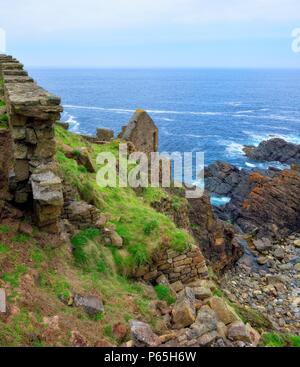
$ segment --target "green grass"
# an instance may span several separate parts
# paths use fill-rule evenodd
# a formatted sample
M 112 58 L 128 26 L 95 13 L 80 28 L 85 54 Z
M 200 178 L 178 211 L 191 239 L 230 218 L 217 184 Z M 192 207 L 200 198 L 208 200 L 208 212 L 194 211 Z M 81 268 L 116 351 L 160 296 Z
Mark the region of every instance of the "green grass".
M 150 235 L 157 229 L 159 228 L 159 225 L 157 221 L 155 220 L 153 220 L 145 224 L 144 229 L 144 231 L 145 235 L 149 236 Z
M 171 295 L 170 289 L 166 286 L 162 285 L 158 285 L 155 287 L 155 291 L 159 300 L 165 301 L 170 305 L 174 303 L 175 303 L 176 299 L 175 297 Z
M 13 241 L 16 243 L 25 243 L 29 241 L 30 237 L 29 235 L 25 234 L 17 234 L 17 235 L 13 237 Z
M 33 250 L 32 248 L 31 254 L 31 258 L 35 265 L 40 265 L 45 259 L 43 252 L 39 249 L 38 248 L 34 248 Z
M 9 252 L 9 248 L 4 244 L 0 243 L 0 255 L 3 254 L 5 254 Z
M 191 243 L 189 243 L 190 239 L 189 235 L 185 232 L 180 230 L 178 230 L 173 234 L 173 238 L 171 240 L 171 244 L 174 249 L 180 253 L 184 251 L 189 247 L 190 247 Z
M 56 126 L 56 138 L 58 151 L 56 155 L 56 159 L 67 182 L 77 189 L 80 198 L 97 207 L 108 219 L 108 225 L 113 224 L 118 234 L 122 237 L 124 245 L 121 250 L 111 250 L 115 265 L 119 272 L 123 274 L 129 274 L 137 266 L 148 263 L 157 249 L 168 246 L 181 253 L 194 243 L 191 235 L 184 231 L 177 228 L 170 218 L 152 208 L 151 203 L 170 195 L 160 188 L 148 188 L 142 190 L 142 197 L 131 188 L 121 188 L 99 187 L 96 182 L 96 174 L 81 171 L 76 160 L 67 158 L 63 152 L 65 144 L 77 151 L 81 147 L 88 148 L 91 157 L 95 164 L 97 154 L 107 151 L 118 157 L 119 141 L 114 141 L 104 145 L 91 144 L 81 137 Z M 77 264 L 88 263 L 87 252 L 81 250 L 87 245 L 78 243 L 75 238 L 74 253 Z M 100 272 L 104 271 L 103 263 L 100 262 Z M 94 250 L 93 255 L 100 250 Z
M 76 265 L 78 265 L 78 266 L 87 264 L 89 259 L 85 249 L 89 242 L 95 239 L 100 236 L 100 232 L 98 229 L 94 228 L 87 228 L 89 229 L 82 230 L 71 239 L 71 242 L 74 248 L 73 253 L 75 260 Z
M 0 234 L 7 234 L 11 232 L 12 230 L 10 226 L 6 225 L 0 225 Z
M 129 259 L 129 264 L 133 266 L 133 267 L 137 267 L 145 265 L 149 263 L 151 259 L 150 258 L 149 253 L 146 247 L 142 244 L 136 244 L 134 245 L 130 245 L 128 248 L 129 256 L 128 261 Z
M 216 297 L 222 298 L 223 297 L 223 293 L 220 289 L 216 289 L 213 291 L 213 295 Z
M 17 288 L 19 285 L 19 281 L 21 276 L 27 271 L 27 267 L 25 265 L 21 264 L 20 264 L 18 265 L 17 265 L 15 270 L 14 271 L 10 273 L 6 273 L 2 275 L 1 279 L 6 282 L 10 284 L 13 288 Z
M 1 98 L 0 100 L 0 107 L 2 107 L 6 105 L 6 104 Z
M 268 347 L 300 347 L 300 336 L 298 336 L 287 334 L 281 334 L 273 332 L 268 332 L 270 333 L 264 333 L 262 336 L 262 342 L 263 346 Z

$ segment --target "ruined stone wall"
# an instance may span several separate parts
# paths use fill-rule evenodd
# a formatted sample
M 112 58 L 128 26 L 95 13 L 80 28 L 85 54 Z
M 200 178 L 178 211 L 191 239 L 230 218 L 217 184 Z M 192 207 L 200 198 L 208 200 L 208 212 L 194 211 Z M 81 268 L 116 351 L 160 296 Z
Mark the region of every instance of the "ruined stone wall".
M 37 225 L 49 231 L 57 231 L 57 225 L 63 203 L 61 181 L 55 173 L 54 157 L 55 153 L 54 124 L 60 117 L 62 110 L 59 98 L 49 93 L 37 85 L 24 69 L 22 64 L 10 56 L 0 55 L 0 79 L 3 80 L 2 87 L 6 104 L 6 110 L 9 117 L 9 131 L 13 144 L 12 169 L 8 172 L 10 192 L 16 204 L 28 205 L 33 202 L 34 216 Z
M 203 256 L 198 246 L 194 246 L 180 253 L 172 249 L 167 249 L 160 251 L 154 256 L 152 265 L 141 268 L 137 271 L 136 276 L 142 278 L 146 281 L 154 281 L 162 275 L 166 277 L 171 284 L 181 281 L 183 284 L 191 282 L 196 279 L 202 278 L 206 278 L 208 274 L 205 258 Z

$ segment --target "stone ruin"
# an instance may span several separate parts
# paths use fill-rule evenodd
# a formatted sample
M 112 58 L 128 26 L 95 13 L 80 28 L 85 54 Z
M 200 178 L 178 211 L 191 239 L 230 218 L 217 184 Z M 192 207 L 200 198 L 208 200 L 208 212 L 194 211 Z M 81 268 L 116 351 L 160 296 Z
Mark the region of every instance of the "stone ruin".
M 5 108 L 8 116 L 8 127 L 0 130 L 0 146 L 5 148 L 5 162 L 1 162 L 1 172 L 0 200 L 4 199 L 27 208 L 32 206 L 35 222 L 39 227 L 51 232 L 56 232 L 63 204 L 62 184 L 60 179 L 57 175 L 54 159 L 55 152 L 54 123 L 59 120 L 62 109 L 59 98 L 49 93 L 37 85 L 24 69 L 22 64 L 12 57 L 5 55 L 0 55 L 0 97 L 6 104 Z
M 118 137 L 123 140 L 133 143 L 137 152 L 145 152 L 146 154 L 150 154 L 158 151 L 158 129 L 153 121 L 146 111 L 138 109 L 134 114 L 127 126 L 123 127 L 121 132 Z

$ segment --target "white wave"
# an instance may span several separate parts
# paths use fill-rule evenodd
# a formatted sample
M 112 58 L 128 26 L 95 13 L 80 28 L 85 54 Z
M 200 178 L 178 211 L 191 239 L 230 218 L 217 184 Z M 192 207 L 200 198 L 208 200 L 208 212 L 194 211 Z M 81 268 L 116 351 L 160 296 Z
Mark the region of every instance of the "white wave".
M 244 146 L 241 144 L 234 142 L 229 143 L 231 144 L 226 143 L 228 144 L 226 148 L 226 154 L 229 156 L 233 157 L 245 155 L 243 150 Z
M 251 141 L 250 143 L 254 145 L 257 145 L 263 141 L 268 140 L 274 138 L 280 138 L 288 142 L 290 142 L 296 144 L 300 144 L 300 136 L 281 134 L 273 133 L 275 134 L 260 134 L 254 133 L 251 131 L 243 131 L 243 133 L 249 137 Z
M 242 102 L 240 101 L 231 101 L 233 102 L 228 102 L 224 104 L 231 106 L 236 107 L 243 105 L 242 104 Z
M 76 120 L 75 116 L 72 115 L 67 113 L 68 112 L 64 112 L 63 117 L 62 115 L 62 120 L 70 125 L 70 131 L 74 132 L 78 132 L 80 124 L 78 120 Z
M 255 168 L 256 166 L 257 165 L 247 162 L 245 162 L 245 165 L 250 168 Z
M 237 115 L 241 115 L 249 113 L 254 113 L 257 111 L 253 110 L 243 110 L 241 111 L 237 111 L 236 113 Z
M 157 110 L 147 109 L 148 114 L 149 113 L 158 114 L 166 114 L 187 115 L 193 115 L 212 116 L 223 115 L 223 112 L 213 112 L 205 111 L 201 112 L 187 111 L 162 110 Z M 92 106 L 69 105 L 64 105 L 65 108 L 76 109 L 96 110 L 103 111 L 107 111 L 119 113 L 133 113 L 136 111 L 133 109 L 109 108 L 98 107 Z
M 176 120 L 169 118 L 158 118 L 156 119 L 168 122 L 172 122 Z

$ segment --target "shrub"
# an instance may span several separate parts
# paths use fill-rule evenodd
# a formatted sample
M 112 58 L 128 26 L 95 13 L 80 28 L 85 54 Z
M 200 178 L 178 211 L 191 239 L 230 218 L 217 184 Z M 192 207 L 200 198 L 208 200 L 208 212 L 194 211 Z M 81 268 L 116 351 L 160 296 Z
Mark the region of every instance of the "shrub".
M 6 105 L 4 101 L 1 99 L 0 100 L 0 107 L 5 106 Z
M 155 287 L 155 291 L 159 300 L 165 301 L 170 305 L 176 302 L 176 298 L 172 296 L 170 290 L 167 286 L 162 285 L 158 285 Z

